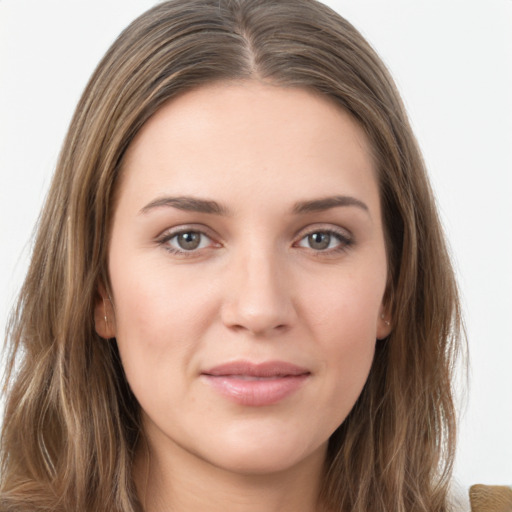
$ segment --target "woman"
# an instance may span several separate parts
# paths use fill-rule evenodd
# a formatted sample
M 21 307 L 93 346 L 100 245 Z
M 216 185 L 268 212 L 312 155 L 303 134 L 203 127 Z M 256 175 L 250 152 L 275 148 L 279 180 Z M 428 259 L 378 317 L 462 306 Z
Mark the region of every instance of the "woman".
M 155 511 L 160 510 L 376 510 L 416 511 L 450 510 L 447 497 L 454 447 L 454 415 L 450 376 L 458 348 L 459 310 L 456 287 L 424 166 L 398 95 L 382 63 L 356 30 L 331 10 L 314 1 L 166 1 L 143 15 L 122 33 L 97 68 L 75 112 L 41 220 L 31 264 L 10 329 L 11 371 L 2 437 L 1 510 Z

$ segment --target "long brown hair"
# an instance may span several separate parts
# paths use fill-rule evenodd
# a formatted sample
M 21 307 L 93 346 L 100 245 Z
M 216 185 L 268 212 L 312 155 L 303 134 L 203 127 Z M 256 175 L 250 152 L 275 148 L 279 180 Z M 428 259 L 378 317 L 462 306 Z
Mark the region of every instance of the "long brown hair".
M 10 355 L 4 388 L 7 398 L 1 441 L 0 509 L 7 510 L 106 512 L 133 512 L 140 509 L 130 472 L 140 429 L 139 407 L 126 382 L 114 340 L 106 342 L 95 334 L 93 312 L 100 282 L 108 286 L 107 251 L 116 184 L 125 152 L 142 125 L 167 101 L 186 91 L 214 81 L 258 79 L 285 87 L 307 88 L 334 100 L 360 123 L 370 140 L 377 166 L 386 238 L 389 272 L 386 300 L 392 315 L 393 331 L 387 339 L 379 341 L 369 378 L 352 412 L 331 438 L 321 500 L 326 510 L 347 511 L 439 512 L 448 510 L 447 491 L 454 453 L 455 421 L 451 382 L 454 361 L 460 344 L 460 320 L 456 284 L 422 159 L 394 83 L 377 55 L 352 25 L 325 6 L 313 0 L 173 0 L 161 3 L 137 19 L 119 36 L 95 71 L 79 103 L 66 138 L 38 228 L 30 267 L 8 328 L 7 345 Z

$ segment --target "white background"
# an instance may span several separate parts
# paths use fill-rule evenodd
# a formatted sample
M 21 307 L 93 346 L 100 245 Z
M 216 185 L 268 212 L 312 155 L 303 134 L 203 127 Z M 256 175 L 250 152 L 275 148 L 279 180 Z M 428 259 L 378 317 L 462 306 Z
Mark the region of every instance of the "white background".
M 377 49 L 398 82 L 428 166 L 452 250 L 462 292 L 471 358 L 470 387 L 461 426 L 456 477 L 465 486 L 475 483 L 512 484 L 512 69 L 512 0 L 331 0 L 326 2 L 352 22 Z M 115 37 L 134 17 L 153 5 L 154 0 L 0 0 L 0 325 L 2 329 L 27 266 L 30 239 L 73 109 L 94 67 Z

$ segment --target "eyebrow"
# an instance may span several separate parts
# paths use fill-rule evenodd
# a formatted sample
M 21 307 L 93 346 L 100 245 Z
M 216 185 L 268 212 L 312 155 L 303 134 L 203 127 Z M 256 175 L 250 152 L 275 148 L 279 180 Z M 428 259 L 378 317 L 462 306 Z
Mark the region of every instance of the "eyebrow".
M 193 212 L 227 216 L 231 214 L 229 209 L 215 201 L 187 196 L 182 196 L 176 197 L 166 196 L 155 199 L 149 203 L 140 210 L 139 214 L 146 214 L 152 210 L 163 207 L 172 207 L 180 210 Z M 351 206 L 359 208 L 369 213 L 369 209 L 367 205 L 358 199 L 351 196 L 333 196 L 318 199 L 296 202 L 292 209 L 292 213 L 297 214 L 304 214 L 325 211 L 337 207 L 344 207 Z
M 188 196 L 172 197 L 165 197 L 157 198 L 149 203 L 140 210 L 139 214 L 145 214 L 154 209 L 164 207 L 172 207 L 180 210 L 219 215 L 226 216 L 230 214 L 229 210 L 215 201 L 196 198 Z
M 369 208 L 365 203 L 358 199 L 351 196 L 333 196 L 307 201 L 296 202 L 293 208 L 293 213 L 297 214 L 301 214 L 319 212 L 331 209 L 331 208 L 340 207 L 354 206 L 363 210 L 369 213 Z

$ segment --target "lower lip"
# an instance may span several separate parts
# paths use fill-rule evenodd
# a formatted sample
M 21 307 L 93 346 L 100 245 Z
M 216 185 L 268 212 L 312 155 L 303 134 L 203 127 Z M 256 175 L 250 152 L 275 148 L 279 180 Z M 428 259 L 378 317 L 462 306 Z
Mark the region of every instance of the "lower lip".
M 308 378 L 309 374 L 294 375 L 272 378 L 249 380 L 235 376 L 215 376 L 203 374 L 203 378 L 218 392 L 229 399 L 241 405 L 250 406 L 263 406 L 277 403 L 296 392 Z

